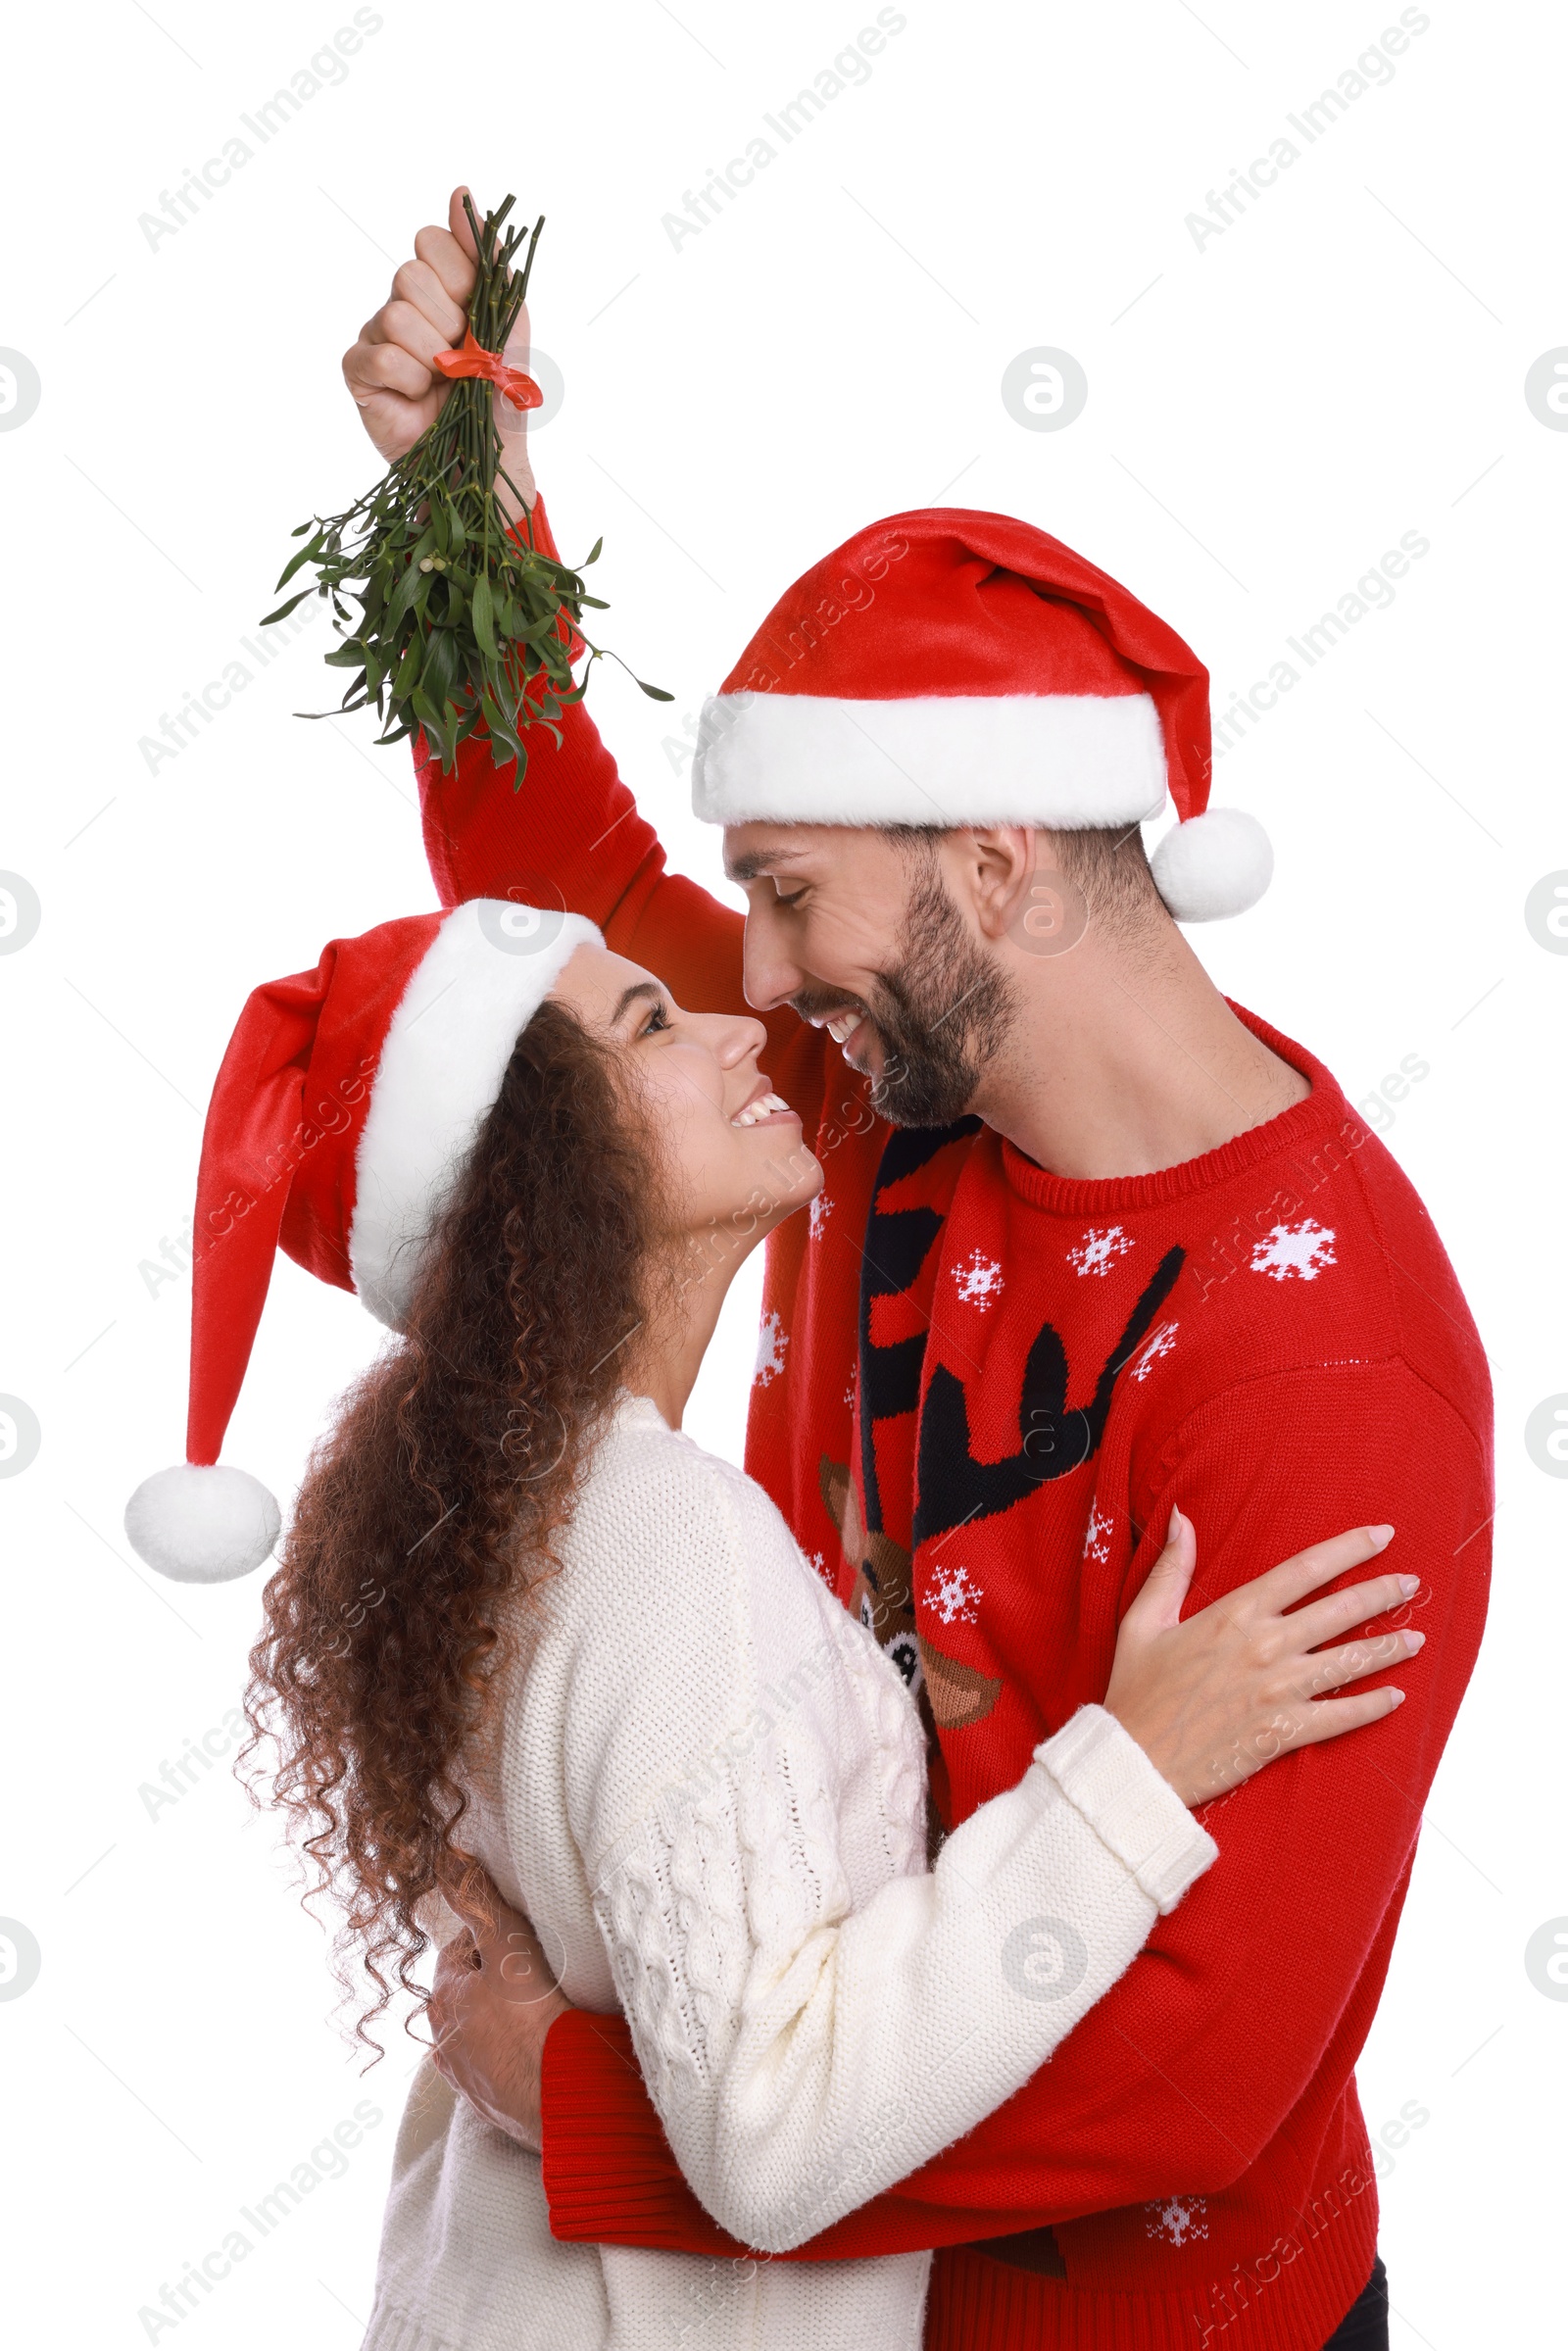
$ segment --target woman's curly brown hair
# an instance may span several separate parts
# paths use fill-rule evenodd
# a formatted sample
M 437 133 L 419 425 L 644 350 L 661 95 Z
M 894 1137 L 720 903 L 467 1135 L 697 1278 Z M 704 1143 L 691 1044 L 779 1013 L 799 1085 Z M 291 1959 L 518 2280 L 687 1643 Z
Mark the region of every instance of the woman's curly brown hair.
M 368 2030 L 398 1988 L 423 1998 L 409 1970 L 428 1944 L 415 1910 L 445 1877 L 479 1878 L 452 1840 L 466 1804 L 453 1765 L 481 1724 L 506 1640 L 506 1604 L 560 1566 L 552 1546 L 569 1518 L 584 1453 L 621 1380 L 625 1341 L 647 1316 L 657 1210 L 651 1149 L 606 1049 L 563 1006 L 548 1000 L 518 1037 L 500 1090 L 430 1241 L 405 1335 L 353 1387 L 312 1459 L 264 1603 L 267 1629 L 251 1652 L 246 1765 L 267 1740 L 280 1758 L 271 1788 L 315 1873 L 309 1894 L 330 1893 L 342 1908 L 334 1961 L 347 1996 L 367 1974 L 376 1993 L 354 2027 L 359 2039 L 382 2054 Z

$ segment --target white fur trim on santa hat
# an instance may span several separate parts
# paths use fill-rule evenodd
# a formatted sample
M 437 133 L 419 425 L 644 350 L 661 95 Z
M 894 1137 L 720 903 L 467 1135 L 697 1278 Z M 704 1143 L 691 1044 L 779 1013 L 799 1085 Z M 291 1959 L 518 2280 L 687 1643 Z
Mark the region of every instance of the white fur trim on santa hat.
M 416 1284 L 421 1249 L 483 1118 L 495 1102 L 517 1037 L 580 945 L 604 945 L 598 927 L 580 915 L 523 907 L 507 901 L 474 900 L 456 907 L 446 918 L 397 1006 L 381 1053 L 358 1152 L 350 1258 L 356 1291 L 371 1312 L 395 1330 L 403 1324 Z
M 270 1553 L 280 1533 L 280 1508 L 267 1488 L 247 1472 L 229 1466 L 179 1464 L 148 1477 L 136 1490 L 126 1506 L 122 1525 L 133 1548 L 146 1563 L 170 1579 L 190 1584 L 218 1584 L 252 1573 Z
M 1273 874 L 1273 854 L 1267 835 L 1257 820 L 1243 810 L 1228 807 L 1211 808 L 1173 827 L 1160 842 L 1150 860 L 1155 885 L 1169 912 L 1178 922 L 1191 923 L 1232 916 L 1248 909 L 1264 895 Z
M 855 826 L 899 823 L 945 826 L 1008 822 L 1075 830 L 1134 821 L 1157 814 L 1165 799 L 1166 763 L 1157 710 L 1150 696 L 925 696 L 889 700 L 860 700 L 741 691 L 706 701 L 693 767 L 693 806 L 700 819 L 726 825 L 761 820 Z

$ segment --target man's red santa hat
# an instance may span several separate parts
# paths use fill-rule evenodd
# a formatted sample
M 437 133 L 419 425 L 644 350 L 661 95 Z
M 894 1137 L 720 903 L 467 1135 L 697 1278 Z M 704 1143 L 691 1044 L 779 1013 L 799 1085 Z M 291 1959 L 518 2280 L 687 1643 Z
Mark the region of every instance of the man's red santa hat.
M 1273 857 L 1263 829 L 1243 810 L 1207 808 L 1211 759 L 1207 671 L 1185 643 L 1115 580 L 1044 532 L 1004 514 L 932 509 L 893 516 L 861 531 L 808 571 L 779 601 L 704 712 L 693 781 L 695 812 L 710 821 L 938 826 L 1013 823 L 1056 831 L 1128 826 L 1159 815 L 1168 790 L 1179 819 L 1152 859 L 1157 888 L 1175 918 L 1191 922 L 1243 911 L 1264 893 Z
M 318 1278 L 354 1292 L 384 1324 L 400 1329 L 413 1299 L 425 1244 L 500 1088 L 516 1040 L 578 946 L 603 942 L 586 917 L 475 899 L 448 911 L 396 920 L 326 948 L 316 969 L 260 986 L 245 1004 L 216 1083 L 206 1122 L 197 1184 L 186 1462 L 146 1479 L 129 1501 L 123 1522 L 134 1550 L 153 1567 L 181 1582 L 222 1582 L 251 1571 L 270 1554 L 281 1527 L 277 1503 L 254 1476 L 218 1462 L 270 1288 L 277 1246 Z

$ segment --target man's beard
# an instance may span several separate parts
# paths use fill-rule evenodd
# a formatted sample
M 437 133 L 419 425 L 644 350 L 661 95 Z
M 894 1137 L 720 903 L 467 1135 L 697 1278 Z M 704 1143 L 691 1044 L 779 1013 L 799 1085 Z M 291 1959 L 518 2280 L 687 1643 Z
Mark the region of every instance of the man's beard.
M 871 1104 L 878 1114 L 900 1127 L 935 1127 L 952 1123 L 967 1111 L 985 1066 L 1000 1051 L 1018 1013 L 1014 991 L 969 934 L 933 862 L 911 890 L 905 917 L 910 945 L 903 964 L 881 974 L 864 1007 L 885 1048 L 883 1072 L 871 1080 Z M 806 1017 L 844 999 L 813 988 L 790 1000 Z

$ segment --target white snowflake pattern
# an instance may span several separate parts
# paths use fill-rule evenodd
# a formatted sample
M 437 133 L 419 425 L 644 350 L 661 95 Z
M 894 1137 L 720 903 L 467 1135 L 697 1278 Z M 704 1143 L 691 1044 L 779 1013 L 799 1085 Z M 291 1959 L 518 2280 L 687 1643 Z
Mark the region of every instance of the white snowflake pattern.
M 985 1257 L 977 1247 L 968 1259 L 954 1267 L 954 1276 L 960 1299 L 975 1304 L 982 1314 L 1004 1288 L 1004 1282 L 1000 1262 Z
M 929 1606 L 945 1625 L 959 1622 L 974 1623 L 977 1619 L 977 1605 L 983 1596 L 983 1590 L 972 1583 L 966 1567 L 938 1568 L 929 1595 Z
M 1067 1259 L 1081 1277 L 1092 1274 L 1107 1275 L 1113 1262 L 1132 1249 L 1135 1245 L 1118 1224 L 1104 1229 L 1087 1228 L 1080 1246 L 1067 1251 Z
M 1146 2204 L 1146 2232 L 1149 2237 L 1180 2248 L 1190 2239 L 1207 2239 L 1206 2200 L 1202 2196 L 1185 2197 L 1174 2195 L 1166 2199 Z
M 818 1576 L 826 1582 L 827 1578 L 824 1554 L 820 1549 L 808 1554 L 808 1563 Z
M 776 1310 L 763 1316 L 760 1329 L 754 1383 L 765 1388 L 783 1369 L 789 1336 L 782 1329 L 781 1317 Z
M 1113 1522 L 1111 1516 L 1101 1516 L 1097 1497 L 1093 1500 L 1090 1520 L 1086 1529 L 1083 1550 L 1084 1557 L 1102 1562 L 1109 1556 L 1109 1536 Z
M 843 1402 L 853 1410 L 856 1400 L 856 1389 L 853 1379 L 844 1391 Z
M 1309 1281 L 1315 1279 L 1321 1270 L 1338 1262 L 1333 1246 L 1336 1235 L 1309 1216 L 1297 1225 L 1275 1224 L 1265 1239 L 1253 1246 L 1250 1269 L 1279 1281 L 1294 1277 Z
M 1145 1381 L 1156 1362 L 1171 1351 L 1179 1325 L 1175 1320 L 1160 1325 L 1151 1337 L 1132 1367 L 1131 1378 L 1140 1383 Z
M 810 1202 L 808 1212 L 808 1239 L 814 1241 L 820 1239 L 833 1207 L 832 1199 L 824 1193 L 816 1196 Z

